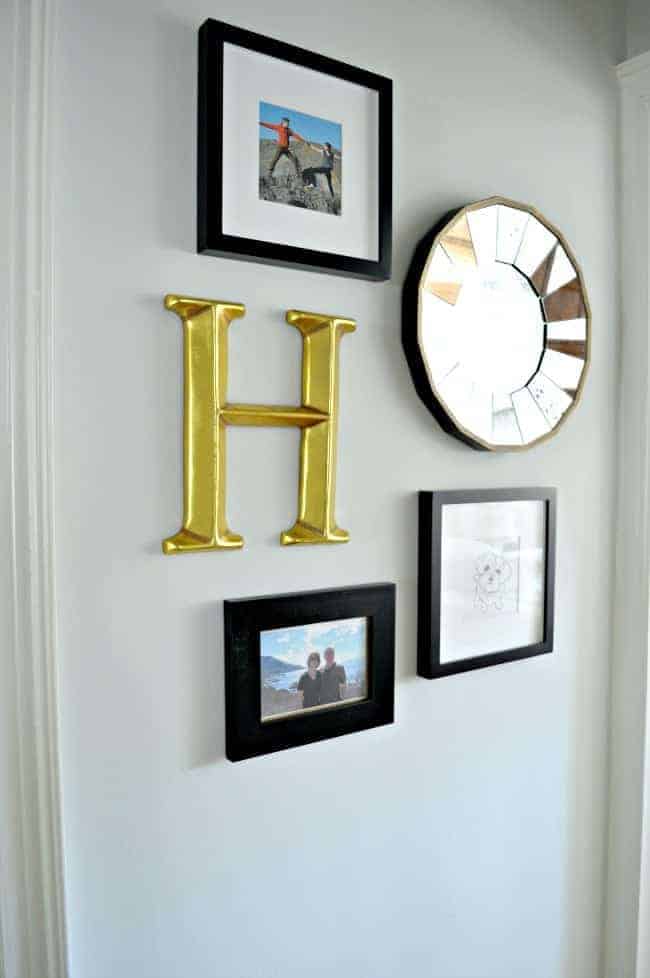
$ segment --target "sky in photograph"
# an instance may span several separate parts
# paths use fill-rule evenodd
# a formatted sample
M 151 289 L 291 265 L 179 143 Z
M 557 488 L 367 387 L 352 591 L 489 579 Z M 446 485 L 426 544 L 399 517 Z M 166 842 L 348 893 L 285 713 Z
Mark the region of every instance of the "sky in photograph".
M 355 661 L 365 657 L 367 622 L 366 618 L 354 618 L 260 632 L 260 650 L 262 656 L 272 656 L 285 662 L 301 666 L 305 666 L 308 654 L 313 651 L 319 652 L 322 660 L 325 647 L 332 646 L 335 650 L 336 661 L 343 663 Z
M 283 117 L 288 117 L 290 121 L 290 128 L 308 141 L 321 144 L 329 141 L 334 149 L 340 150 L 342 145 L 342 128 L 340 124 L 302 113 L 298 111 L 264 102 L 260 102 L 260 121 L 272 123 L 280 123 Z M 260 126 L 259 128 L 260 138 L 274 139 L 276 135 L 273 131 Z

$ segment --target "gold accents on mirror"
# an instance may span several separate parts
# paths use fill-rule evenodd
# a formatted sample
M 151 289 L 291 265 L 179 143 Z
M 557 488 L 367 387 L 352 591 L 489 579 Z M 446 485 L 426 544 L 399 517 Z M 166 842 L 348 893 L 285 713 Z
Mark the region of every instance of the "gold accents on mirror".
M 424 287 L 433 295 L 441 299 L 451 305 L 455 305 L 458 299 L 459 294 L 461 290 L 461 283 L 451 282 L 430 282 Z
M 459 220 L 455 222 L 441 238 L 440 243 L 451 260 L 476 266 L 476 256 L 467 217 L 463 215 Z
M 537 268 L 531 277 L 531 282 L 535 289 L 538 295 L 543 296 L 547 294 L 549 281 L 555 258 L 556 252 L 558 245 L 556 243 Z
M 583 360 L 585 355 L 585 340 L 561 339 L 556 340 L 547 340 L 546 345 L 546 349 L 562 353 Z
M 581 283 L 577 277 L 543 299 L 543 304 L 545 316 L 548 321 L 560 321 L 580 319 L 585 316 L 585 308 Z
M 246 314 L 242 304 L 172 295 L 165 296 L 165 308 L 176 313 L 183 323 L 184 349 L 184 512 L 182 529 L 162 543 L 164 554 L 238 548 L 244 545 L 243 537 L 229 530 L 226 517 L 226 426 L 293 426 L 301 429 L 300 469 L 298 491 L 298 515 L 295 524 L 280 536 L 282 544 L 347 542 L 350 534 L 338 527 L 334 516 L 338 411 L 338 360 L 340 338 L 357 327 L 353 319 L 293 310 L 286 313 L 287 322 L 299 330 L 303 339 L 302 372 L 302 404 L 295 406 L 236 404 L 227 402 L 228 356 L 228 327 L 233 320 Z

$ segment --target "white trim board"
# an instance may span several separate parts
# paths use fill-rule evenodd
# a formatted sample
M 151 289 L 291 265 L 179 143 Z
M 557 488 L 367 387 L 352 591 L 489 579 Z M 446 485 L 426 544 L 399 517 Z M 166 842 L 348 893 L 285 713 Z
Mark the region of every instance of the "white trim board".
M 616 67 L 616 74 L 620 82 L 624 84 L 630 79 L 636 76 L 642 76 L 650 69 L 650 51 L 636 56 L 627 60 Z M 646 83 L 642 77 L 638 80 L 643 87 Z
M 0 299 L 0 464 L 4 477 L 0 484 L 4 553 L 0 569 L 0 973 L 6 978 L 63 978 L 67 975 L 58 762 L 53 539 L 51 239 L 49 204 L 49 103 L 52 37 L 51 0 L 9 0 L 0 7 L 1 117 L 8 120 L 0 150 Z
M 646 741 L 648 734 L 648 668 L 650 593 L 650 347 L 648 339 L 650 314 L 650 53 L 630 60 L 617 68 L 621 101 L 621 184 L 622 196 L 621 305 L 622 312 L 621 385 L 619 408 L 619 469 L 615 606 L 611 677 L 609 824 L 608 873 L 605 945 L 605 975 L 609 978 L 650 978 L 650 813 L 648 806 L 650 779 Z

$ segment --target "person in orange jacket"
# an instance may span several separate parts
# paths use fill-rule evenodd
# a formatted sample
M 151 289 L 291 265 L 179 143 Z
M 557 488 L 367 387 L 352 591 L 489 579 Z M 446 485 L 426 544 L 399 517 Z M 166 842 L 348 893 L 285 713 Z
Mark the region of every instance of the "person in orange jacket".
M 288 117 L 284 117 L 279 124 L 265 122 L 260 120 L 259 125 L 277 132 L 277 148 L 270 166 L 269 172 L 269 176 L 272 176 L 275 168 L 280 159 L 284 156 L 288 157 L 293 164 L 299 179 L 301 176 L 301 169 L 297 158 L 290 148 L 290 143 L 291 139 L 303 142 L 307 141 L 300 135 L 290 128 L 290 121 Z

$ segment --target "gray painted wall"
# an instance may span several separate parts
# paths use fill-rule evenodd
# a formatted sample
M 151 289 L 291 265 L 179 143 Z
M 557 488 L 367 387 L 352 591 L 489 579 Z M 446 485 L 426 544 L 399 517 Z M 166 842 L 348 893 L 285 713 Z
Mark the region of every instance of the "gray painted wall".
M 312 4 L 290 0 L 270 4 L 183 0 L 58 0 L 55 125 L 57 516 L 62 762 L 72 978 L 319 978 L 335 974 L 343 978 L 592 978 L 599 973 L 604 875 L 607 719 L 618 317 L 616 279 L 616 95 L 610 64 L 621 58 L 620 39 L 609 4 L 455 0 Z M 393 282 L 380 285 L 195 256 L 195 31 L 206 16 L 215 16 L 387 74 L 395 80 L 395 260 Z M 582 405 L 555 440 L 523 456 L 477 454 L 444 436 L 414 395 L 400 347 L 400 286 L 416 241 L 446 209 L 495 192 L 528 201 L 561 227 L 582 263 L 594 313 L 593 362 Z M 231 397 L 288 404 L 298 398 L 300 344 L 282 318 L 289 306 L 356 317 L 359 331 L 343 340 L 338 516 L 353 538 L 346 547 L 283 550 L 276 537 L 294 518 L 298 437 L 291 431 L 240 430 L 229 435 L 229 521 L 248 538 L 243 552 L 164 558 L 159 540 L 178 528 L 181 506 L 181 347 L 179 322 L 161 307 L 167 290 L 244 301 L 249 314 L 231 330 Z M 396 725 L 233 766 L 223 759 L 222 598 L 390 579 L 398 583 Z M 417 489 L 555 484 L 560 492 L 555 655 L 431 683 L 415 678 Z
M 626 56 L 630 58 L 650 51 L 650 5 L 647 0 L 626 0 L 626 11 L 627 15 L 626 28 Z

